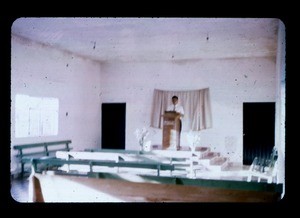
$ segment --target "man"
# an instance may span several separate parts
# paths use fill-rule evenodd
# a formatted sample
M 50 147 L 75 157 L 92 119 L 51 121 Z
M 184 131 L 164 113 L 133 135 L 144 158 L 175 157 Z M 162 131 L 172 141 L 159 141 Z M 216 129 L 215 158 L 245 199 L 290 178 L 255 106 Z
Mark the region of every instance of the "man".
M 180 113 L 181 117 L 185 116 L 184 115 L 184 111 L 183 107 L 179 104 L 178 103 L 178 98 L 177 96 L 173 96 L 172 99 L 172 104 L 168 106 L 167 111 L 174 111 L 178 113 Z
M 172 99 L 172 104 L 168 106 L 167 111 L 174 111 L 180 114 L 179 125 L 180 125 L 179 128 L 179 133 L 177 149 L 178 151 L 180 148 L 180 138 L 182 127 L 182 118 L 184 115 L 184 110 L 182 106 L 183 105 L 178 104 L 178 96 L 173 96 Z

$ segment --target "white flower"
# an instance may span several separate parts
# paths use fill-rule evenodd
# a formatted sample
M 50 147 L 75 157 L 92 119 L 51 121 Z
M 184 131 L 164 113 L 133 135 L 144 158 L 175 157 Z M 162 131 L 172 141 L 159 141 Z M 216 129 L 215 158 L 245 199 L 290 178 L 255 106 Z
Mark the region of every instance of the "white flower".
M 187 139 L 190 147 L 191 149 L 192 150 L 196 150 L 194 149 L 198 146 L 200 146 L 200 132 L 194 132 L 190 131 L 187 135 Z
M 136 137 L 141 147 L 142 145 L 143 147 L 146 138 L 149 134 L 149 131 L 144 127 L 141 129 L 136 129 L 135 132 Z

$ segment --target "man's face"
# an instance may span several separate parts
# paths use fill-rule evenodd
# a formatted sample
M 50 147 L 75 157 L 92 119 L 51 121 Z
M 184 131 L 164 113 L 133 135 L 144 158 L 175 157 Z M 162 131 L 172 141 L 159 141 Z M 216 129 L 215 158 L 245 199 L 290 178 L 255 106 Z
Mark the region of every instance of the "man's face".
M 175 106 L 178 102 L 178 99 L 174 98 L 173 97 L 172 102 Z

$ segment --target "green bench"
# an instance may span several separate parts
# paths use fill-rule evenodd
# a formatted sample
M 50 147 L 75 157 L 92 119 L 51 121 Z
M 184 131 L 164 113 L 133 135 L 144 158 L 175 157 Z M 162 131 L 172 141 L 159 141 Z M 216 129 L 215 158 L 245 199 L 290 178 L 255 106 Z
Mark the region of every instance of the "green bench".
M 89 152 L 97 152 L 110 153 L 114 153 L 129 154 L 139 154 L 143 153 L 141 151 L 133 150 L 113 149 L 103 149 L 96 148 L 92 149 L 84 149 L 84 151 Z
M 21 165 L 21 177 L 23 177 L 25 173 L 25 167 L 26 163 L 29 163 L 31 158 L 52 158 L 55 156 L 55 152 L 58 151 L 69 151 L 73 148 L 70 148 L 70 143 L 73 141 L 69 140 L 63 140 L 61 141 L 44 142 L 40 143 L 21 144 L 15 145 L 14 144 L 13 149 L 18 151 L 19 152 L 15 155 L 18 161 Z
M 191 153 L 189 153 L 189 152 L 184 155 L 174 153 L 174 157 L 166 151 L 168 153 L 164 154 L 163 150 L 162 152 L 143 151 L 133 150 L 113 149 L 107 149 L 95 148 L 93 149 L 84 149 L 85 152 L 102 153 L 106 153 L 119 154 L 121 158 L 127 155 L 128 155 L 132 158 L 135 157 L 140 160 L 143 161 L 155 161 L 167 163 L 173 165 L 175 168 L 175 170 L 186 171 L 186 168 L 190 166 L 189 159 L 190 161 L 190 156 L 186 155 Z
M 156 162 L 148 162 L 126 161 L 121 161 L 117 162 L 113 161 L 91 160 L 77 159 L 69 159 L 69 160 L 57 158 L 46 159 L 44 158 L 28 158 L 24 160 L 28 163 L 30 162 L 34 168 L 35 172 L 40 172 L 41 167 L 40 169 L 37 165 L 42 164 L 48 166 L 56 167 L 61 166 L 66 164 L 69 165 L 85 165 L 89 166 L 91 174 L 93 171 L 93 166 L 118 167 L 116 168 L 124 167 L 131 168 L 135 168 L 152 169 L 157 170 L 157 176 L 160 176 L 160 171 L 163 170 L 170 170 L 171 174 L 174 169 L 174 165 Z

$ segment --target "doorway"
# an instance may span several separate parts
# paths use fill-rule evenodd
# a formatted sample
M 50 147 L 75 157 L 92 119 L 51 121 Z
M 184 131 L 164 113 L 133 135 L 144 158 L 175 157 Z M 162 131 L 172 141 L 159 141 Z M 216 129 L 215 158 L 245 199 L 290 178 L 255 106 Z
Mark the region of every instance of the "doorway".
M 249 103 L 243 103 L 243 165 L 251 165 L 255 157 L 268 158 L 275 144 L 275 102 L 253 102 Z
M 125 130 L 126 118 L 125 120 L 126 114 L 126 103 L 102 103 L 102 134 L 101 145 L 102 149 L 125 149 Z

